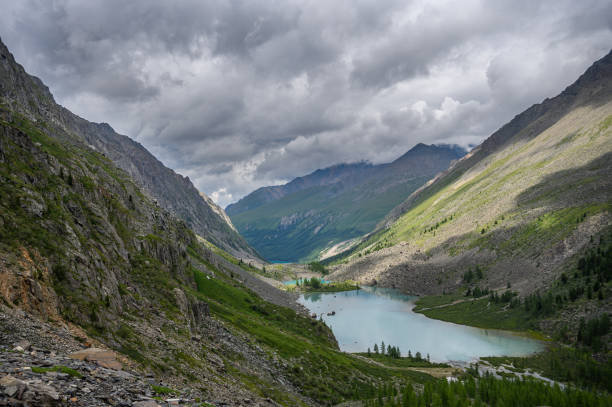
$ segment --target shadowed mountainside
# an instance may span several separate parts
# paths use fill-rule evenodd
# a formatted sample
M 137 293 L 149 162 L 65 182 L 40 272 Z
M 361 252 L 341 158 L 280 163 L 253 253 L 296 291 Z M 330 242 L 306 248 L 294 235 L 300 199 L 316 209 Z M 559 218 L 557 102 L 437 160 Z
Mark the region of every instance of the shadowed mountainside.
M 465 151 L 457 146 L 440 146 L 419 144 L 391 163 L 376 165 L 365 163 L 342 164 L 318 170 L 306 176 L 297 178 L 285 185 L 260 188 L 226 209 L 238 229 L 247 240 L 267 259 L 287 261 L 302 261 L 319 257 L 324 250 L 334 251 L 333 245 L 340 245 L 371 230 L 391 209 L 434 175 L 447 168 L 450 163 L 464 155 Z

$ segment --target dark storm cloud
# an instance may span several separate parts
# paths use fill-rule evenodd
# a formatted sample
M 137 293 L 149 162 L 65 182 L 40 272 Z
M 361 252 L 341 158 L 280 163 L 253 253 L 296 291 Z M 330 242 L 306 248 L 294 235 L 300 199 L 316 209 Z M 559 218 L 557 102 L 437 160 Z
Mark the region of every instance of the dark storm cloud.
M 201 0 L 166 1 L 142 0 L 122 1 L 35 0 L 19 2 L 0 0 L 0 35 L 28 71 L 44 79 L 60 103 L 90 120 L 109 122 L 119 131 L 140 141 L 168 165 L 191 178 L 199 188 L 224 205 L 260 186 L 284 181 L 322 167 L 344 161 L 368 160 L 376 163 L 393 160 L 419 142 L 447 142 L 465 145 L 478 143 L 526 107 L 558 93 L 596 59 L 607 53 L 612 42 L 612 4 L 608 1 L 461 1 L 343 1 Z

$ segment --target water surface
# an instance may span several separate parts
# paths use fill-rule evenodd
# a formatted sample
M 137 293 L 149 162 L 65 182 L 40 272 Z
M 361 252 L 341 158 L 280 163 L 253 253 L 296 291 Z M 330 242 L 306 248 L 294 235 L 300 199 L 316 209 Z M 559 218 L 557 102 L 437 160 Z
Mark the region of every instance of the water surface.
M 432 319 L 412 311 L 416 297 L 407 296 L 395 290 L 381 288 L 365 287 L 361 290 L 332 293 L 307 293 L 300 296 L 299 301 L 313 313 L 322 314 L 325 321 L 331 328 L 339 343 L 341 350 L 349 352 L 363 352 L 376 343 L 380 346 L 381 341 L 399 347 L 404 356 L 410 349 L 414 355 L 418 350 L 424 357 L 429 353 L 432 361 L 440 362 L 453 361 L 467 362 L 483 356 L 522 356 L 534 353 L 544 348 L 541 342 L 505 331 L 480 329 Z M 334 316 L 326 316 L 331 311 L 337 312 Z

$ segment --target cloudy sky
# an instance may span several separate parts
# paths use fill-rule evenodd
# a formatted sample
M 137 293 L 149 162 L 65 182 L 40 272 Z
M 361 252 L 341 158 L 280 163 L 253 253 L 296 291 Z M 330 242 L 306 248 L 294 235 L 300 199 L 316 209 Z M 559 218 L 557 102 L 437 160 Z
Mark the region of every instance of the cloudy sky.
M 29 72 L 40 77 L 50 87 L 58 102 L 91 121 L 110 123 L 117 131 L 138 140 L 170 167 L 192 179 L 196 186 L 224 206 L 261 186 L 280 183 L 322 167 L 341 162 L 368 160 L 376 163 L 392 161 L 418 142 L 477 144 L 522 110 L 546 97 L 553 96 L 575 80 L 594 61 L 608 52 L 612 44 L 612 4 L 609 0 L 411 1 L 322 0 L 318 1 L 227 0 L 207 1 L 106 0 L 102 1 L 52 0 L 29 1 L 0 0 L 0 36 Z

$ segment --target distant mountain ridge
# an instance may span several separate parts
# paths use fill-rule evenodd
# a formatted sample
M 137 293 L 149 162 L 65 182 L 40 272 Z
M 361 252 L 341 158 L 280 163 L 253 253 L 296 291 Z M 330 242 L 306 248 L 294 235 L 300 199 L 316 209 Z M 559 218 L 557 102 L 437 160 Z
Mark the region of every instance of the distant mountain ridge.
M 239 256 L 258 257 L 256 253 L 231 225 L 226 222 L 227 217 L 221 208 L 213 207 L 210 198 L 203 198 L 188 178 L 181 175 L 166 167 L 139 143 L 114 131 L 108 123 L 92 123 L 76 115 L 56 103 L 51 93 L 41 80 L 26 73 L 22 66 L 17 63 L 5 45 L 0 41 L 0 61 L 6 69 L 0 70 L 0 98 L 8 107 L 34 120 L 40 116 L 61 127 L 69 134 L 73 136 L 71 142 L 81 143 L 102 153 L 108 157 L 119 167 L 124 170 L 154 198 L 163 207 L 182 219 L 197 233 L 221 248 Z
M 230 216 L 239 214 L 246 211 L 255 209 L 260 206 L 281 199 L 290 194 L 309 188 L 319 186 L 329 185 L 341 182 L 345 182 L 351 185 L 358 181 L 355 179 L 362 175 L 366 175 L 373 165 L 365 162 L 358 163 L 344 163 L 317 170 L 305 176 L 296 178 L 286 184 L 275 186 L 262 187 L 242 198 L 238 202 L 228 205 L 225 209 L 226 213 Z
M 466 152 L 461 147 L 445 145 L 427 145 L 420 143 L 391 163 L 375 165 L 365 162 L 339 164 L 315 171 L 305 176 L 296 178 L 287 184 L 260 188 L 234 204 L 227 206 L 226 211 L 241 234 L 267 259 L 289 261 L 307 260 L 318 256 L 322 250 L 360 235 L 372 227 L 385 216 L 387 212 L 404 199 L 413 191 L 439 172 L 447 168 L 451 162 L 463 156 Z

